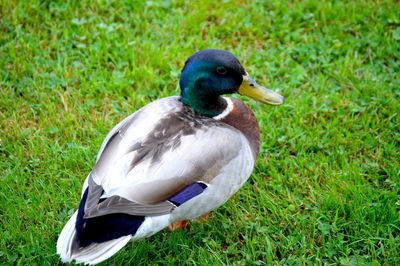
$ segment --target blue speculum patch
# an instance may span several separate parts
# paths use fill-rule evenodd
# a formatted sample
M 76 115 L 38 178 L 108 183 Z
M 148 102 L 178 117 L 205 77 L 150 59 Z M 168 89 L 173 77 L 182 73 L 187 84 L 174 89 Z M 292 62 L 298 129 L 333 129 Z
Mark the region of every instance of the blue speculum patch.
M 206 184 L 199 182 L 197 182 L 190 185 L 180 192 L 167 200 L 171 201 L 170 202 L 177 206 L 179 206 L 191 199 L 200 194 L 207 188 Z

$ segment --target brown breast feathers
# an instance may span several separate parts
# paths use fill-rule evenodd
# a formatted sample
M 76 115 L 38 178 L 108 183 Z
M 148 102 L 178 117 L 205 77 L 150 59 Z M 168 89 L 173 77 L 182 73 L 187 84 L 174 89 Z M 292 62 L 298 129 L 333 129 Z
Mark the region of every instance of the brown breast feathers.
M 253 152 L 254 160 L 256 160 L 259 151 L 260 143 L 260 132 L 258 124 L 255 116 L 251 109 L 247 106 L 240 100 L 229 97 L 233 104 L 233 108 L 231 112 L 226 116 L 219 121 L 226 123 L 242 132 L 246 137 L 249 141 L 252 152 Z

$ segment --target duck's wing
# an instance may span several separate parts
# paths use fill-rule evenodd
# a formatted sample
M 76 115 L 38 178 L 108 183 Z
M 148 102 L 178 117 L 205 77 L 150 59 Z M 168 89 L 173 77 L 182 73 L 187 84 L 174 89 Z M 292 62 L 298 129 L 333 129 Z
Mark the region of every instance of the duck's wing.
M 237 130 L 227 125 L 214 120 L 197 115 L 192 110 L 181 103 L 177 97 L 170 97 L 155 102 L 127 118 L 113 129 L 107 137 L 101 148 L 97 161 L 89 177 L 89 191 L 87 195 L 85 206 L 85 219 L 113 213 L 124 213 L 133 215 L 154 216 L 171 212 L 175 206 L 167 200 L 194 183 L 200 182 L 209 184 L 231 160 L 240 155 L 244 145 L 248 145 L 246 138 Z

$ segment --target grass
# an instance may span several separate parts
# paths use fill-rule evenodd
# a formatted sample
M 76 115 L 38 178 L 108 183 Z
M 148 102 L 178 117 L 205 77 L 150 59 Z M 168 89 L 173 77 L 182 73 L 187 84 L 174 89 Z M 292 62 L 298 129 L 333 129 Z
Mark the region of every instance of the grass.
M 158 98 L 179 93 L 178 82 L 180 71 L 186 58 L 196 51 L 205 48 L 222 48 L 235 53 L 250 74 L 260 83 L 281 91 L 286 98 L 285 104 L 278 107 L 260 106 L 251 100 L 243 99 L 255 112 L 261 126 L 262 147 L 254 173 L 246 184 L 230 201 L 213 213 L 206 223 L 193 222 L 188 231 L 163 231 L 144 241 L 129 244 L 105 264 L 189 264 L 204 265 L 227 264 L 289 264 L 394 265 L 400 263 L 400 125 L 399 120 L 400 100 L 400 9 L 397 1 L 241 1 L 33 1 L 2 0 L 0 7 L 0 264 L 32 264 L 51 265 L 61 263 L 55 252 L 56 237 L 78 204 L 82 182 L 93 166 L 98 149 L 107 132 L 122 118 Z

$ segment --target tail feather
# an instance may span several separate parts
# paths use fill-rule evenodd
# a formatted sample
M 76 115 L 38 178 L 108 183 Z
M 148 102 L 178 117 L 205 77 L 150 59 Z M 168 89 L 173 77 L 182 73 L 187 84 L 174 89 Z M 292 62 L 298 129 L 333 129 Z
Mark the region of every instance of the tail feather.
M 75 224 L 77 216 L 77 212 L 76 211 L 72 217 L 69 220 L 62 231 L 58 239 L 57 244 L 57 253 L 60 255 L 63 262 L 69 262 L 74 260 L 78 263 L 92 264 L 96 264 L 101 262 L 107 259 L 113 255 L 117 252 L 128 243 L 131 238 L 131 235 L 125 236 L 105 242 L 101 243 L 94 243 L 89 245 L 85 247 L 79 247 L 76 235 Z

